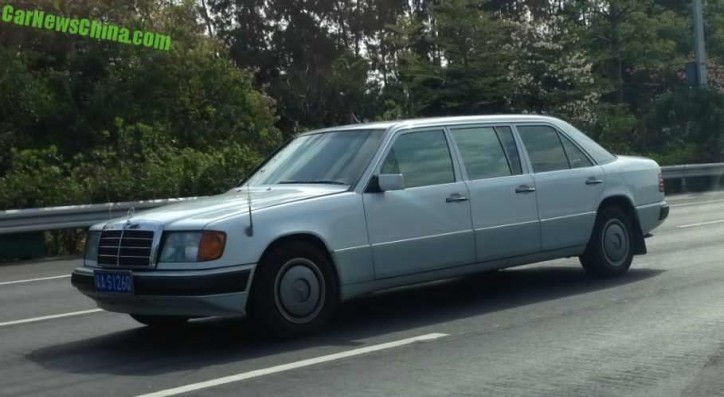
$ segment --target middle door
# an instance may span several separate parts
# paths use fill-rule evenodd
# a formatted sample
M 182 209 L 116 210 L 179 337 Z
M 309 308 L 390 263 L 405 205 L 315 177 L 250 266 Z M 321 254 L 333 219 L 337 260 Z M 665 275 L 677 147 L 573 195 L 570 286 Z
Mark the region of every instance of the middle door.
M 540 250 L 540 226 L 537 209 L 535 182 L 531 175 L 523 170 L 516 141 L 511 128 L 507 126 L 464 126 L 450 129 L 462 159 L 470 193 L 473 227 L 475 233 L 476 261 L 483 262 L 535 253 Z

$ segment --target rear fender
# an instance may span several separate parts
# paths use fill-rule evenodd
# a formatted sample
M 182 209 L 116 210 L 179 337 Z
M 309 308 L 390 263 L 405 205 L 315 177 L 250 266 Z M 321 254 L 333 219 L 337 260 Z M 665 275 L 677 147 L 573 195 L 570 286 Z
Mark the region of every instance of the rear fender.
M 633 231 L 633 245 L 634 255 L 642 255 L 647 253 L 647 249 L 643 232 L 640 223 L 637 212 L 634 207 L 630 198 L 624 195 L 617 195 L 613 196 L 609 196 L 602 201 L 598 208 L 599 215 L 603 207 L 612 205 L 621 208 L 628 214 L 633 223 L 634 230 Z

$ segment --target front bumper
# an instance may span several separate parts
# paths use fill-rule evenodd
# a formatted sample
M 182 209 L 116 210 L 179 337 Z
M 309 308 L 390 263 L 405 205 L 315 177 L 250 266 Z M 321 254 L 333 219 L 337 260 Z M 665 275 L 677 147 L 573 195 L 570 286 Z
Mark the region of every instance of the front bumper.
M 134 294 L 125 294 L 96 291 L 93 274 L 94 268 L 82 267 L 76 268 L 71 275 L 71 284 L 81 292 L 95 301 L 100 308 L 114 312 L 153 315 L 170 315 L 194 317 L 241 315 L 245 313 L 247 297 L 254 266 L 248 266 L 199 271 L 132 271 L 134 290 Z

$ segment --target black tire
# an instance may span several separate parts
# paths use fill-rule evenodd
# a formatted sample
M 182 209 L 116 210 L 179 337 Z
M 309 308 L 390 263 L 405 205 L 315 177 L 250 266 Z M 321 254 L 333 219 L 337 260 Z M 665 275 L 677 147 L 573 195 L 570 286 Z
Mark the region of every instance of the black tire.
M 189 318 L 185 317 L 177 316 L 149 315 L 133 314 L 129 314 L 133 319 L 145 325 L 156 328 L 170 328 L 185 325 Z
M 335 310 L 338 300 L 338 286 L 333 267 L 327 256 L 312 244 L 300 241 L 293 241 L 274 248 L 263 257 L 255 272 L 248 309 L 249 317 L 258 330 L 283 338 L 296 337 L 315 333 L 324 327 Z
M 604 278 L 619 276 L 627 272 L 631 265 L 634 254 L 634 222 L 626 211 L 616 206 L 608 206 L 599 210 L 591 238 L 585 252 L 578 258 L 586 272 L 595 277 Z

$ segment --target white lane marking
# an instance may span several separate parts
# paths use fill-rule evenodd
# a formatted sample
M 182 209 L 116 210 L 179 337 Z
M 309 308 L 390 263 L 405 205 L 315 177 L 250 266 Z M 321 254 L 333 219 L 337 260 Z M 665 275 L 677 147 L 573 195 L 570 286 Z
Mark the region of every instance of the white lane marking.
M 93 309 L 89 310 L 65 313 L 38 317 L 19 320 L 4 322 L 0 323 L 0 327 L 23 324 L 28 323 L 38 322 L 47 320 L 68 317 L 77 316 L 87 314 L 94 313 L 102 311 L 102 309 Z
M 70 274 L 66 275 L 54 276 L 46 277 L 20 280 L 4 282 L 0 282 L 0 286 L 7 285 L 25 283 L 39 281 L 52 280 L 54 279 L 67 278 L 71 276 Z
M 225 377 L 164 390 L 138 396 L 136 397 L 164 397 L 176 395 L 249 379 L 278 373 L 295 369 L 355 356 L 397 347 L 423 341 L 428 341 L 448 336 L 448 334 L 440 333 L 432 333 L 424 335 L 400 340 L 361 348 L 299 361 L 295 362 L 242 373 Z
M 677 204 L 671 204 L 668 206 L 673 207 L 691 206 L 694 205 L 702 205 L 718 203 L 724 203 L 724 200 L 711 200 L 709 201 L 703 201 L 687 203 Z
M 724 223 L 724 219 L 720 220 L 718 220 L 705 222 L 689 224 L 677 226 L 677 228 L 688 228 L 700 226 L 710 225 L 715 224 Z

